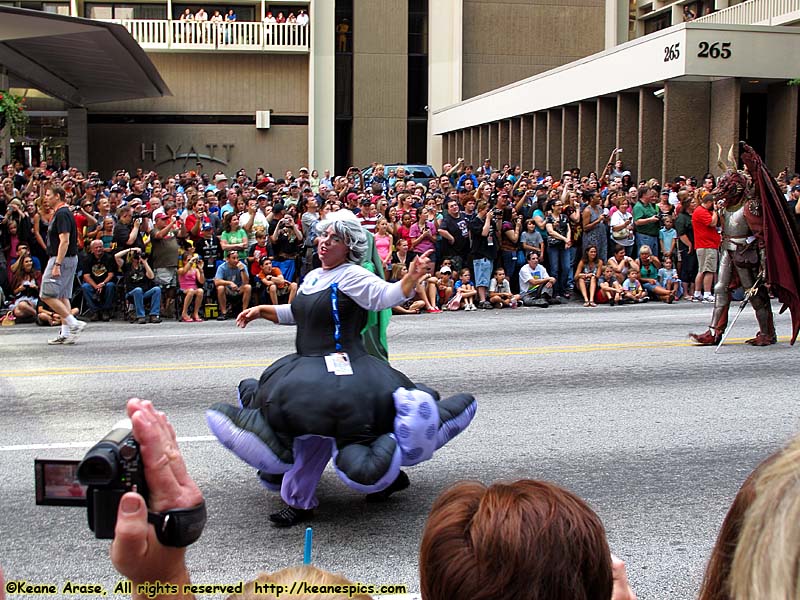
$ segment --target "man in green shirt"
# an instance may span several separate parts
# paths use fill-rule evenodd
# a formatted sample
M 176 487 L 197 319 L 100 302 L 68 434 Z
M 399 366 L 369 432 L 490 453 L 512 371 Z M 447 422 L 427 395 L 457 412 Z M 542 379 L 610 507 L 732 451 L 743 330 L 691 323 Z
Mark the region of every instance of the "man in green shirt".
M 639 202 L 634 205 L 633 210 L 633 219 L 635 224 L 636 234 L 635 233 L 637 252 L 637 256 L 642 246 L 647 245 L 653 252 L 658 253 L 659 241 L 658 237 L 660 227 L 659 210 L 655 201 L 656 191 L 651 189 L 643 193 Z

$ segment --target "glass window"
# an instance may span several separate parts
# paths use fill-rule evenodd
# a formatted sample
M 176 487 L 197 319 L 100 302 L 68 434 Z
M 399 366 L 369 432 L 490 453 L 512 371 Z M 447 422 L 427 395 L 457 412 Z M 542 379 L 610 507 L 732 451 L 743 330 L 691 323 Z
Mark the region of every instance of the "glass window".
M 86 17 L 93 19 L 113 19 L 113 7 L 109 5 L 88 4 L 86 8 Z

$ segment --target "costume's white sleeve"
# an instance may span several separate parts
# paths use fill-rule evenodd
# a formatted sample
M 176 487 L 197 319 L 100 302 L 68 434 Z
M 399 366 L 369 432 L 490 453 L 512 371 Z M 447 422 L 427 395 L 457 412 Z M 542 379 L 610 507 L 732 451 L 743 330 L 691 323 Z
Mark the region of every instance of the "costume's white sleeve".
M 275 309 L 278 320 L 278 324 L 285 325 L 292 325 L 296 324 L 296 322 L 291 309 L 291 305 L 287 304 L 282 304 L 275 306 Z
M 375 311 L 393 307 L 399 305 L 413 296 L 414 290 L 410 296 L 403 295 L 401 282 L 389 283 L 362 267 L 355 265 L 348 269 L 339 283 L 339 289 L 350 297 L 362 308 Z

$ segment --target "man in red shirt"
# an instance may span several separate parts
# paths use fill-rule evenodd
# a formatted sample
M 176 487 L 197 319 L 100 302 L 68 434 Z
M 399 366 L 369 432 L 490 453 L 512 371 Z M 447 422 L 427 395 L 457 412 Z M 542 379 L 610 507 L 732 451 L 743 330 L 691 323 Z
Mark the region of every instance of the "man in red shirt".
M 721 240 L 717 227 L 719 220 L 718 214 L 714 209 L 714 197 L 706 192 L 701 198 L 700 205 L 692 215 L 692 221 L 698 265 L 698 273 L 695 280 L 694 295 L 692 300 L 696 302 L 713 303 L 714 299 L 712 294 L 714 279 L 718 266 L 718 251 Z

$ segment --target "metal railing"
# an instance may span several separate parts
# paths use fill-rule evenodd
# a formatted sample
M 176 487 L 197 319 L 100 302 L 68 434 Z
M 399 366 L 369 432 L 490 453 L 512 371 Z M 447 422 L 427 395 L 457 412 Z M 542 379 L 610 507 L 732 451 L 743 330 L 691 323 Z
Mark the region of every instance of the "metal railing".
M 277 24 L 258 22 L 226 22 L 220 23 L 171 20 L 127 19 L 114 19 L 106 21 L 122 24 L 145 50 L 209 50 L 296 52 L 305 52 L 309 50 L 310 42 L 310 32 L 309 25 L 286 24 Z
M 742 25 L 784 25 L 800 21 L 800 0 L 747 0 L 740 3 L 696 19 L 695 22 Z

